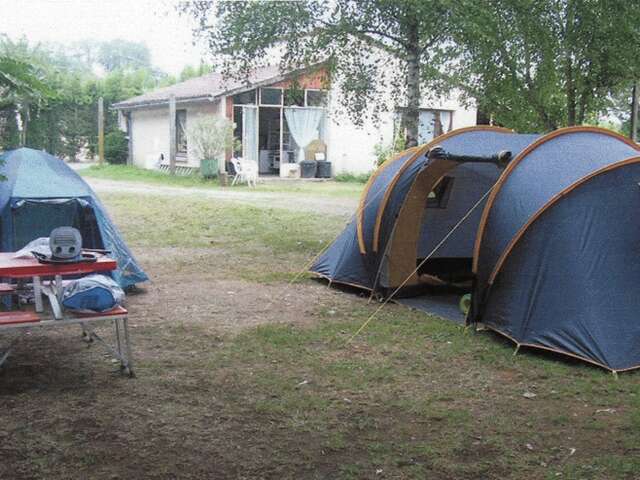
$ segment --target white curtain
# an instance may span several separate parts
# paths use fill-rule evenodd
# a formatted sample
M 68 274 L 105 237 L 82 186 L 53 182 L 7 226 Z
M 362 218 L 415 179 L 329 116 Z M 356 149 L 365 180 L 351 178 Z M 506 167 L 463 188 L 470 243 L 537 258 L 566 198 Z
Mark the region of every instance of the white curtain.
M 243 106 L 242 118 L 243 122 L 242 129 L 242 142 L 243 160 L 258 162 L 258 134 L 257 111 L 257 107 L 249 106 Z
M 435 117 L 434 112 L 430 111 L 419 111 L 418 143 L 423 144 L 429 142 L 434 138 L 435 128 Z
M 448 133 L 451 129 L 451 112 L 449 111 L 441 111 L 440 114 L 440 119 L 443 133 Z
M 323 110 L 311 108 L 285 108 L 285 115 L 290 132 L 293 138 L 300 149 L 298 159 L 300 161 L 305 159 L 305 155 L 304 150 L 306 146 L 314 140 L 318 138 L 319 134 L 318 130 L 323 116 Z

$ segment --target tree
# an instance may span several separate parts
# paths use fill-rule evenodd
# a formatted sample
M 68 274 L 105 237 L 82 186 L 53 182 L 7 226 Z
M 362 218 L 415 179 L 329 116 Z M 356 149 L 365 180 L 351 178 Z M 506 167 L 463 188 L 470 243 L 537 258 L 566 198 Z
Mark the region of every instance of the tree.
M 151 68 L 150 52 L 148 48 L 145 44 L 120 39 L 108 40 L 97 45 L 97 53 L 95 56 L 95 60 L 104 67 L 107 72 L 112 72 L 116 70 L 128 68 L 134 70 L 142 68 Z
M 189 126 L 187 134 L 189 144 L 196 156 L 201 160 L 211 160 L 223 158 L 225 151 L 233 147 L 234 141 L 234 124 L 226 118 L 218 116 L 203 116 L 197 119 Z
M 25 135 L 27 125 L 31 118 L 31 112 L 36 110 L 47 100 L 55 96 L 45 78 L 46 76 L 36 56 L 29 51 L 27 43 L 24 39 L 18 42 L 11 42 L 6 36 L 0 36 L 0 148 L 15 147 L 25 144 L 26 140 Z
M 294 2 L 262 0 L 247 2 L 217 0 L 181 3 L 179 10 L 197 19 L 198 25 L 195 34 L 207 40 L 210 49 L 219 62 L 223 73 L 242 78 L 255 67 L 266 63 L 279 51 L 282 70 L 324 62 L 330 72 L 340 78 L 345 101 L 343 107 L 356 123 L 361 123 L 369 105 L 375 105 L 371 112 L 374 117 L 382 110 L 406 106 L 402 111 L 409 146 L 417 142 L 419 107 L 424 85 L 434 85 L 440 78 L 438 68 L 446 51 L 450 13 L 447 0 L 336 0 L 332 2 L 321 0 L 306 0 Z M 384 101 L 391 92 L 391 102 Z
M 213 67 L 204 63 L 200 63 L 197 67 L 190 65 L 185 66 L 182 70 L 179 76 L 179 81 L 182 82 L 189 79 L 199 77 L 212 72 L 213 71 Z
M 142 93 L 166 81 L 168 77 L 148 66 L 135 69 L 121 41 L 115 43 L 121 46 L 111 53 L 111 62 L 120 66 L 98 78 L 95 73 L 99 52 L 105 44 L 98 42 L 88 42 L 65 47 L 57 44 L 43 44 L 29 45 L 25 38 L 14 43 L 5 37 L 0 37 L 0 147 L 9 148 L 24 145 L 34 148 L 43 149 L 72 161 L 86 148 L 91 154 L 95 153 L 97 141 L 97 99 L 102 96 L 106 107 L 105 132 L 107 137 L 118 130 L 117 113 L 109 108 L 111 104 Z M 122 147 L 116 144 L 120 139 L 112 134 L 111 139 L 119 153 L 114 158 L 122 159 Z M 139 48 L 129 48 L 133 52 L 148 52 L 144 45 Z M 140 54 L 141 62 L 144 63 L 145 54 Z
M 455 41 L 460 48 L 460 56 L 455 64 L 459 82 L 468 99 L 474 99 L 481 110 L 492 116 L 497 123 L 525 131 L 548 131 L 563 126 L 595 121 L 597 116 L 611 105 L 611 97 L 640 75 L 640 9 L 635 2 L 619 0 L 488 0 L 481 2 L 467 0 L 456 3 L 453 19 Z

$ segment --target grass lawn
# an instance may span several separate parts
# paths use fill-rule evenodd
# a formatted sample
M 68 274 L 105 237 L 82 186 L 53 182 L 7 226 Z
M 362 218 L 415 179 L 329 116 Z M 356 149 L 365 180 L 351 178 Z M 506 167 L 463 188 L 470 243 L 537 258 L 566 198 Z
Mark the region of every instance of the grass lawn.
M 640 376 L 634 372 L 618 377 L 585 364 L 525 350 L 513 357 L 513 346 L 495 335 L 471 332 L 444 320 L 390 304 L 350 345 L 345 342 L 377 307 L 364 297 L 338 291 L 308 278 L 290 286 L 288 280 L 342 229 L 344 218 L 247 207 L 192 198 L 110 194 L 102 198 L 154 282 L 129 300 L 138 377 L 134 381 L 110 374 L 113 367 L 96 348 L 84 349 L 75 331 L 64 334 L 38 333 L 21 343 L 0 377 L 3 408 L 0 414 L 0 478 L 84 478 L 447 479 L 592 479 L 637 478 L 640 470 Z
M 216 180 L 207 180 L 197 175 L 189 176 L 172 176 L 167 173 L 123 165 L 107 165 L 99 166 L 95 165 L 79 171 L 81 175 L 88 177 L 120 181 L 137 182 L 171 186 L 194 187 L 217 189 L 221 188 Z M 255 191 L 263 192 L 294 193 L 309 194 L 323 196 L 346 197 L 359 197 L 364 185 L 362 181 L 357 181 L 357 177 L 353 177 L 355 181 L 325 181 L 321 182 L 283 181 L 260 183 Z M 235 185 L 233 190 L 251 190 L 245 185 Z

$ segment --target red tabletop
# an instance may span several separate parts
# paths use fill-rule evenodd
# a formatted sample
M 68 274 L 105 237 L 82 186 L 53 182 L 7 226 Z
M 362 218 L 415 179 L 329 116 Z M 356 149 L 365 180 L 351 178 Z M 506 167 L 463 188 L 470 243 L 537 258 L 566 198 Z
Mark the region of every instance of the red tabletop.
M 46 264 L 40 263 L 34 258 L 14 258 L 15 253 L 10 252 L 0 253 L 0 277 L 17 278 L 24 278 L 36 276 L 53 276 L 57 275 L 68 276 L 84 275 L 92 273 L 111 271 L 117 269 L 117 262 L 109 257 L 103 256 L 98 256 L 97 262 L 84 262 L 68 264 Z

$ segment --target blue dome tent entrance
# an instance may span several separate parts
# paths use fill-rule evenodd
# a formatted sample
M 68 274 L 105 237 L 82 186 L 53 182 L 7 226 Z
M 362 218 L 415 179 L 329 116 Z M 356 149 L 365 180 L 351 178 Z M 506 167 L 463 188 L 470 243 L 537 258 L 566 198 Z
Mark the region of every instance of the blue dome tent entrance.
M 149 279 L 136 261 L 108 216 L 97 196 L 81 177 L 60 159 L 44 152 L 26 148 L 4 152 L 0 157 L 2 164 L 0 171 L 6 178 L 0 185 L 0 251 L 7 252 L 18 250 L 34 239 L 47 236 L 54 228 L 62 226 L 73 226 L 81 232 L 84 248 L 108 250 L 118 264 L 118 269 L 111 274 L 121 287 L 126 288 Z
M 470 279 L 473 244 L 483 205 L 481 199 L 499 178 L 501 169 L 494 163 L 461 163 L 444 157 L 428 159 L 426 154 L 437 145 L 445 152 L 458 156 L 489 157 L 505 149 L 515 155 L 536 139 L 537 135 L 518 135 L 506 129 L 488 126 L 478 126 L 450 132 L 435 139 L 428 144 L 405 151 L 385 163 L 374 173 L 364 189 L 356 215 L 344 231 L 311 267 L 311 271 L 334 282 L 361 287 L 383 296 L 403 285 L 397 296 L 412 296 L 438 283 L 449 284 Z M 457 222 L 479 201 L 481 202 L 445 243 L 434 249 Z M 423 262 L 426 256 L 433 251 L 428 260 Z
M 383 297 L 402 296 L 411 306 L 448 317 L 459 295 L 439 304 L 432 289 L 437 284 L 449 286 L 471 281 L 471 302 L 467 323 L 480 324 L 513 340 L 518 345 L 540 348 L 575 357 L 616 372 L 640 367 L 640 323 L 636 321 L 640 306 L 640 250 L 640 146 L 613 132 L 595 127 L 570 127 L 544 135 L 521 135 L 495 127 L 475 127 L 450 132 L 421 147 L 408 150 L 381 166 L 365 187 L 357 213 L 345 230 L 311 267 L 311 271 L 334 282 L 358 286 Z M 447 158 L 427 158 L 428 152 L 438 146 L 456 156 L 489 156 L 506 149 L 515 156 L 503 171 L 493 164 L 447 162 Z

